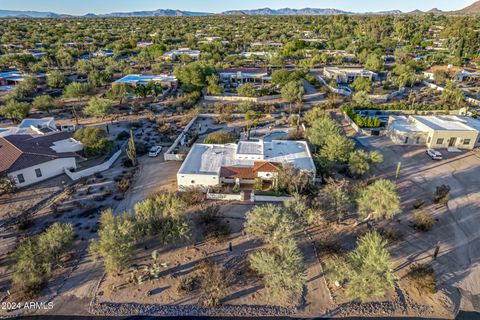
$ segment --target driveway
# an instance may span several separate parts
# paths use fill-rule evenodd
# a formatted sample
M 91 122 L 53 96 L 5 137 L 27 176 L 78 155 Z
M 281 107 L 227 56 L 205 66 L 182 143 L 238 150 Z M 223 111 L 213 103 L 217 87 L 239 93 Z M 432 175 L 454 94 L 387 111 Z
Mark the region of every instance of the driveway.
M 395 145 L 385 137 L 361 137 L 356 139 L 368 149 L 378 149 L 384 156 L 384 162 L 376 167 L 375 175 L 395 180 L 395 174 L 398 162 L 402 163 L 397 183 L 402 201 L 402 212 L 397 219 L 397 225 L 405 239 L 391 249 L 399 274 L 403 274 L 412 262 L 431 263 L 437 274 L 439 289 L 443 290 L 460 310 L 469 311 L 480 311 L 480 152 L 466 151 L 459 153 L 450 153 L 442 149 L 444 160 L 434 161 L 425 154 L 425 148 Z M 425 233 L 417 232 L 411 225 L 412 202 L 416 199 L 425 199 L 425 208 L 438 220 L 433 229 Z M 446 206 L 434 204 L 432 200 L 436 187 L 443 184 L 451 186 L 450 199 Z M 432 255 L 437 244 L 440 248 L 437 260 L 433 260 Z
M 127 191 L 123 200 L 119 202 L 115 209 L 115 213 L 120 213 L 124 211 L 132 210 L 135 204 L 153 194 L 163 190 L 177 190 L 177 184 L 176 175 L 182 163 L 181 161 L 165 161 L 163 157 L 164 151 L 155 157 L 142 156 L 139 160 L 139 164 L 138 171 L 135 175 L 134 180 L 129 190 Z

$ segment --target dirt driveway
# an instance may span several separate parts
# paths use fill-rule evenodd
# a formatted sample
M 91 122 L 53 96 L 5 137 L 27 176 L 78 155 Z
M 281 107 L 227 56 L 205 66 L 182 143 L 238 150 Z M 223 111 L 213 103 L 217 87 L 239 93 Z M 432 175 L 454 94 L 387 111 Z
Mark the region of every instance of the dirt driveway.
M 480 152 L 466 151 L 459 153 L 451 153 L 441 149 L 445 160 L 435 161 L 426 156 L 424 147 L 410 147 L 395 145 L 385 137 L 362 137 L 356 139 L 368 149 L 377 149 L 384 155 L 384 162 L 378 166 L 375 173 L 379 176 L 394 179 L 398 161 L 402 163 L 399 177 L 397 183 L 402 200 L 402 213 L 397 217 L 398 228 L 402 231 L 404 238 L 392 251 L 397 269 L 402 274 L 412 262 L 431 263 L 436 271 L 440 288 L 444 290 L 458 309 L 468 311 L 480 311 Z M 411 217 L 413 200 L 424 199 L 426 208 L 438 220 L 431 231 L 424 233 L 417 232 L 412 226 Z M 432 198 L 436 187 L 442 184 L 451 186 L 450 199 L 446 206 L 434 204 Z M 432 261 L 433 253 L 437 244 L 440 249 L 437 260 Z
M 125 195 L 125 198 L 116 207 L 114 212 L 119 213 L 125 211 L 132 210 L 135 204 L 152 194 L 160 191 L 161 190 L 177 190 L 177 184 L 176 175 L 182 163 L 179 161 L 164 161 L 163 156 L 164 151 L 156 157 L 152 157 L 144 156 L 139 159 L 139 167 L 132 185 Z

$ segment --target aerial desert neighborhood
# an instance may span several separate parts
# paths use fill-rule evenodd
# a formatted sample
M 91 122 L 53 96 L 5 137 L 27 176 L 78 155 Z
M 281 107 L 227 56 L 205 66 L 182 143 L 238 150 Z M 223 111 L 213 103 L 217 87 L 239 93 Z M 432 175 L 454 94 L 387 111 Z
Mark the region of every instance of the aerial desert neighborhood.
M 148 319 L 152 317 L 282 319 L 480 319 L 480 1 L 465 0 L 453 1 L 437 0 L 390 2 L 341 0 L 263 1 L 224 2 L 216 1 L 66 1 L 0 1 L 0 319 Z

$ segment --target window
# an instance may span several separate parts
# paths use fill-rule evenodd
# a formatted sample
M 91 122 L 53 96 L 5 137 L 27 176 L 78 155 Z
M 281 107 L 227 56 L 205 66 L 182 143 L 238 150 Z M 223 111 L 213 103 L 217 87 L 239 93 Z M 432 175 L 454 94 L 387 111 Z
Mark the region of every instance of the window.
M 416 140 L 416 144 L 419 144 L 420 142 L 420 137 L 417 137 Z
M 404 142 L 404 144 L 407 144 L 408 142 L 409 137 L 407 137 L 409 136 L 405 137 Z
M 463 142 L 464 145 L 469 145 L 471 141 L 471 139 L 465 139 Z
M 18 182 L 20 183 L 24 183 L 25 181 L 23 174 L 18 174 L 17 177 Z
M 37 168 L 36 170 L 35 168 L 35 173 L 38 178 L 43 176 L 42 175 L 41 169 Z
M 195 182 L 195 180 L 191 180 L 191 184 L 194 184 Z
M 427 143 L 430 143 L 431 139 L 431 137 L 428 137 Z
M 437 143 L 435 144 L 439 145 L 442 145 L 444 141 L 444 139 L 443 138 L 439 138 L 438 140 L 437 138 Z

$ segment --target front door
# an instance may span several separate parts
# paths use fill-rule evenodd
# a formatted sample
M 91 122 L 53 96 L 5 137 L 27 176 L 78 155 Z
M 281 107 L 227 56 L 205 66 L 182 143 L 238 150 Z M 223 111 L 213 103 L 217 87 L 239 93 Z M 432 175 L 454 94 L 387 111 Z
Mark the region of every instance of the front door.
M 457 139 L 456 137 L 452 137 L 451 139 L 450 137 L 449 146 L 450 147 L 455 146 L 455 145 Z

